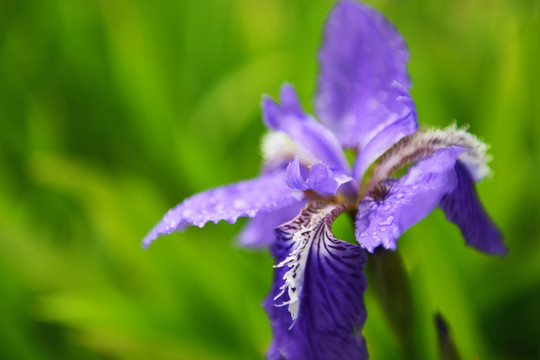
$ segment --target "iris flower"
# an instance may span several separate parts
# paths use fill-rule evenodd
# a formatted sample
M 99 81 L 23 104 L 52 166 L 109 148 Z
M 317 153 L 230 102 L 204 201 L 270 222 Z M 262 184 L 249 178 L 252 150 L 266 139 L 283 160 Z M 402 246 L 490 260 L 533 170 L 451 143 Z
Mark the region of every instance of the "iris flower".
M 450 221 L 459 227 L 467 244 L 489 254 L 504 254 L 506 250 L 499 231 L 487 215 L 476 194 L 475 183 L 489 174 L 485 145 L 465 130 L 451 126 L 445 129 L 419 130 L 415 105 L 409 93 L 411 84 L 406 67 L 409 57 L 405 42 L 396 29 L 377 10 L 358 2 L 344 0 L 336 3 L 327 20 L 319 56 L 319 75 L 315 99 L 316 119 L 304 111 L 292 86 L 286 83 L 281 89 L 279 103 L 265 96 L 262 103 L 263 120 L 269 131 L 263 141 L 264 165 L 259 176 L 253 179 L 210 190 L 190 197 L 168 212 L 143 240 L 145 248 L 158 236 L 181 230 L 190 225 L 201 227 L 210 221 L 216 223 L 223 220 L 233 224 L 240 217 L 251 217 L 239 237 L 243 245 L 269 247 L 276 261 L 272 290 L 264 304 L 275 336 L 266 356 L 270 359 L 364 359 L 368 357 L 366 345 L 361 333 L 366 317 L 363 296 L 367 286 L 364 268 L 368 254 L 379 247 L 395 251 L 400 235 L 439 206 Z M 341 213 L 348 213 L 355 221 L 356 244 L 338 240 L 331 231 L 332 223 Z M 346 149 L 356 155 L 352 167 L 344 154 Z

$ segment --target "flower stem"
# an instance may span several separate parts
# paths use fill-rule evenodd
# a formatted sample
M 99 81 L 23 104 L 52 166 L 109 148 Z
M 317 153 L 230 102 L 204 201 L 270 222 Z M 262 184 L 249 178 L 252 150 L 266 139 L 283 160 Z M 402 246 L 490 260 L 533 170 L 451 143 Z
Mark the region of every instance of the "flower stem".
M 407 274 L 401 257 L 399 253 L 378 248 L 373 254 L 369 254 L 369 258 L 367 264 L 367 272 L 369 285 L 368 289 L 373 291 L 381 306 L 386 317 L 397 336 L 407 357 L 411 359 L 418 358 L 414 346 L 414 308 Z

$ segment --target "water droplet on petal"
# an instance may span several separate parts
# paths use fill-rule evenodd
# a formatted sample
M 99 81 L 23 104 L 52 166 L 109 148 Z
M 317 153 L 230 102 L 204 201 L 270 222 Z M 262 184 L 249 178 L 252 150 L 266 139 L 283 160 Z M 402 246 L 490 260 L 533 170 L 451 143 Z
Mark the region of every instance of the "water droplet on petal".
M 188 209 L 184 209 L 182 212 L 182 216 L 185 218 L 190 216 L 191 214 L 192 216 L 192 211 Z
M 391 225 L 393 223 L 394 217 L 395 216 L 389 216 L 387 219 L 380 223 L 380 225 L 385 226 Z
M 233 207 L 238 210 L 245 208 L 248 204 L 244 200 L 240 199 L 235 199 L 233 203 Z

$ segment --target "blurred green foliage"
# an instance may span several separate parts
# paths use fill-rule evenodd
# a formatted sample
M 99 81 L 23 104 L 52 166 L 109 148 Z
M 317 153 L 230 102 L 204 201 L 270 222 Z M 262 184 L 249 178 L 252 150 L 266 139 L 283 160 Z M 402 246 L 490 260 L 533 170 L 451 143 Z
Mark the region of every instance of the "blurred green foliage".
M 260 166 L 259 142 L 263 132 L 259 107 L 261 93 L 275 94 L 284 80 L 294 83 L 305 105 L 311 112 L 317 67 L 316 56 L 324 20 L 333 2 L 328 0 L 184 0 L 180 1 L 106 0 L 3 0 L 0 4 L 0 359 L 262 359 L 272 333 L 260 305 L 271 284 L 272 261 L 266 253 L 238 249 L 232 240 L 242 225 L 219 224 L 161 238 L 147 251 L 140 250 L 141 239 L 167 210 L 185 197 L 209 187 L 255 176 Z M 457 228 L 447 222 L 439 210 L 405 234 L 399 243 L 413 292 L 416 345 L 422 358 L 435 359 L 437 340 L 432 316 L 439 310 L 447 321 L 458 348 L 465 359 L 540 359 L 540 192 L 538 184 L 540 177 L 540 40 L 540 2 L 535 0 L 372 0 L 372 4 L 394 22 L 407 40 L 411 53 L 410 72 L 421 125 L 470 124 L 471 130 L 492 145 L 494 178 L 479 185 L 480 196 L 505 235 L 510 254 L 504 259 L 484 256 L 464 246 Z M 373 359 L 398 359 L 403 353 L 372 293 L 366 295 L 369 316 L 364 332 Z

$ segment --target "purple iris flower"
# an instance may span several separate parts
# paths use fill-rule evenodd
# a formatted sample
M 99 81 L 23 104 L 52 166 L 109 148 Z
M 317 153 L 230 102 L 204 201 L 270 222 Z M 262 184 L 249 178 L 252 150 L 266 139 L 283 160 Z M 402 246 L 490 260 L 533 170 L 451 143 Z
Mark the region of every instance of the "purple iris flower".
M 506 249 L 499 232 L 484 210 L 476 194 L 475 183 L 488 175 L 486 145 L 464 130 L 453 126 L 440 130 L 418 130 L 416 109 L 409 93 L 411 84 L 406 67 L 409 56 L 404 40 L 394 27 L 378 12 L 369 6 L 349 0 L 342 0 L 336 4 L 326 23 L 323 42 L 319 53 L 320 71 L 315 101 L 317 120 L 304 112 L 292 86 L 285 83 L 281 90 L 279 104 L 265 96 L 262 105 L 264 122 L 270 131 L 263 141 L 264 167 L 257 178 L 203 192 L 187 199 L 169 211 L 143 240 L 145 248 L 158 236 L 182 230 L 189 225 L 203 226 L 209 221 L 216 223 L 222 219 L 232 224 L 240 217 L 251 217 L 239 237 L 241 244 L 252 246 L 268 246 L 276 260 L 274 280 L 271 292 L 264 304 L 275 336 L 267 355 L 269 359 L 364 359 L 368 357 L 366 345 L 361 333 L 366 317 L 363 297 L 367 284 L 363 269 L 367 259 L 366 250 L 372 252 L 379 247 L 395 251 L 399 236 L 439 205 L 449 220 L 459 226 L 467 244 L 489 254 L 504 254 Z M 355 220 L 356 245 L 336 239 L 331 230 L 332 223 L 341 213 L 349 213 Z M 344 153 L 345 148 L 355 153 L 354 164 L 350 165 Z

